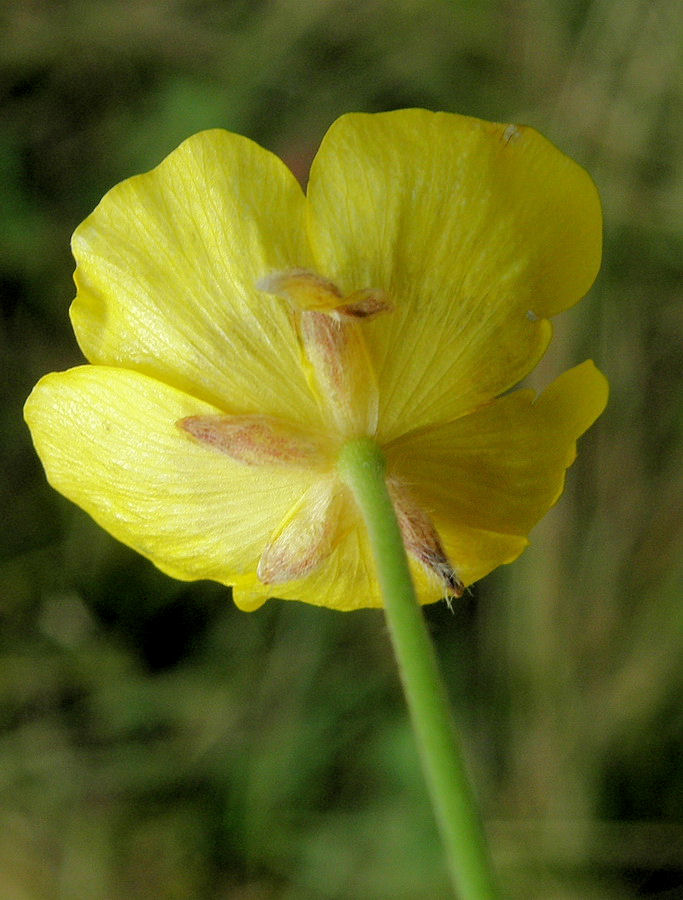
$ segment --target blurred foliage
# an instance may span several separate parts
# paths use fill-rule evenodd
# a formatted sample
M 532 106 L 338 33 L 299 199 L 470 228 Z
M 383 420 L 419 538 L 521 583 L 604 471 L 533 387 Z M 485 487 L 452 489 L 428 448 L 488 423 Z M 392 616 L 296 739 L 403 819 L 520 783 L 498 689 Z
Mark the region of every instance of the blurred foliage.
M 439 603 L 426 611 L 464 729 L 500 872 L 511 898 L 674 898 L 683 887 L 682 619 L 680 601 L 680 380 L 679 375 L 681 220 L 680 9 L 673 0 L 393 0 L 5 0 L 0 9 L 0 257 L 3 459 L 0 625 L 0 900 L 183 898 L 435 898 L 448 896 L 447 881 L 380 612 L 346 615 L 274 601 L 250 616 L 237 611 L 219 585 L 174 583 L 100 531 L 87 517 L 48 488 L 21 418 L 22 402 L 40 375 L 81 361 L 68 321 L 71 286 L 70 232 L 114 182 L 151 167 L 191 132 L 216 125 L 244 133 L 282 154 L 301 179 L 328 124 L 344 111 L 419 105 L 534 125 L 591 170 L 602 192 L 605 214 L 605 267 L 588 300 L 558 320 L 555 342 L 534 378 L 540 384 L 589 355 L 611 378 L 610 409 L 584 440 L 562 501 L 534 532 L 532 546 L 519 562 L 490 576 L 452 611 Z

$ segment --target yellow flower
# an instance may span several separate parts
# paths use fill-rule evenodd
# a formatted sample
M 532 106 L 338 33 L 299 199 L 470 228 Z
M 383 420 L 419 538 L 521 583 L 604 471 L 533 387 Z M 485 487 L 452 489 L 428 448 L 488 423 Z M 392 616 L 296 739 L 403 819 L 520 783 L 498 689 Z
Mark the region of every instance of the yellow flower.
M 195 134 L 149 173 L 129 179 L 111 190 L 74 234 L 77 295 L 70 312 L 78 341 L 90 364 L 42 378 L 27 402 L 25 415 L 50 482 L 112 534 L 177 579 L 213 579 L 233 587 L 237 606 L 253 610 L 272 595 L 346 610 L 382 604 L 363 522 L 336 466 L 340 449 L 348 439 L 368 434 L 380 444 L 421 603 L 452 594 L 523 552 L 530 529 L 559 497 L 577 439 L 603 410 L 608 392 L 604 378 L 589 361 L 565 373 L 537 398 L 527 389 L 504 395 L 539 361 L 552 336 L 548 318 L 582 298 L 596 277 L 601 254 L 601 216 L 597 191 L 587 174 L 534 130 L 421 110 L 345 115 L 330 128 L 314 161 L 306 197 L 282 161 L 245 138 L 218 130 Z

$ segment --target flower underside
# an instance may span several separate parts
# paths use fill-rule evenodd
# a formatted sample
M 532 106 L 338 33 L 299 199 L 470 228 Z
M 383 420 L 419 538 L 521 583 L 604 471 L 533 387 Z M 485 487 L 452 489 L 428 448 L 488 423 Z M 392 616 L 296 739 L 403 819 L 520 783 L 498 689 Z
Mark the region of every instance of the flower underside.
M 333 282 L 308 269 L 293 269 L 272 273 L 258 282 L 258 288 L 289 302 L 301 348 L 302 365 L 333 439 L 321 439 L 287 423 L 267 416 L 188 416 L 178 421 L 177 426 L 201 443 L 247 466 L 286 466 L 317 470 L 320 476 L 289 513 L 263 550 L 256 573 L 263 585 L 276 585 L 304 578 L 320 567 L 329 557 L 337 543 L 342 524 L 340 495 L 347 490 L 335 471 L 336 455 L 347 440 L 376 433 L 378 418 L 378 393 L 376 377 L 361 330 L 361 322 L 391 310 L 391 303 L 382 291 L 370 289 L 359 290 L 346 297 Z M 406 549 L 447 597 L 461 597 L 465 587 L 444 550 L 438 534 L 426 511 L 419 506 L 400 479 L 391 478 L 389 486 Z
M 218 129 L 191 136 L 153 170 L 116 185 L 73 234 L 77 294 L 69 314 L 87 364 L 43 377 L 27 401 L 24 414 L 50 483 L 118 539 L 176 579 L 210 579 L 230 586 L 239 608 L 254 610 L 273 595 L 343 610 L 384 605 L 367 529 L 340 460 L 341 448 L 368 437 L 381 449 L 420 604 L 455 594 L 524 551 L 530 530 L 558 499 L 579 438 L 605 407 L 606 381 L 589 360 L 559 376 L 542 394 L 512 389 L 536 366 L 552 339 L 551 317 L 577 302 L 590 289 L 601 260 L 601 218 L 598 194 L 588 174 L 532 129 L 413 109 L 343 116 L 330 127 L 312 165 L 305 194 L 283 161 L 246 138 Z

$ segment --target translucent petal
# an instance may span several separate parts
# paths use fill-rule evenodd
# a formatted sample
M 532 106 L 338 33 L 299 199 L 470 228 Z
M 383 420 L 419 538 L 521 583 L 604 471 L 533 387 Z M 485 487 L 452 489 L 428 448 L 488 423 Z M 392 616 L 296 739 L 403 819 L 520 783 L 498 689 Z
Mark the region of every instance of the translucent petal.
M 90 514 L 102 527 L 176 578 L 187 580 L 206 578 L 229 584 L 246 573 L 254 573 L 261 554 L 275 528 L 319 474 L 297 467 L 246 465 L 213 448 L 198 442 L 175 424 L 188 415 L 214 415 L 220 410 L 144 375 L 127 370 L 95 366 L 86 366 L 43 377 L 27 401 L 25 415 L 49 480 L 55 488 Z
M 355 114 L 342 117 L 330 129 L 313 164 L 308 191 L 308 229 L 319 272 L 336 283 L 345 295 L 360 289 L 384 291 L 395 310 L 362 326 L 377 370 L 380 389 L 380 439 L 387 441 L 412 428 L 455 419 L 517 383 L 536 364 L 552 333 L 545 318 L 576 302 L 590 287 L 598 270 L 601 252 L 601 214 L 597 192 L 587 173 L 531 128 L 491 124 L 460 116 L 415 109 L 373 115 Z
M 467 584 L 520 553 L 531 528 L 559 498 L 564 486 L 565 471 L 575 458 L 575 442 L 603 410 L 607 400 L 607 381 L 589 360 L 563 374 L 535 400 L 532 391 L 517 391 L 453 422 L 407 435 L 386 448 L 391 474 L 406 484 L 433 519 L 451 561 Z
M 286 302 L 257 290 L 256 284 L 268 271 L 310 265 L 304 226 L 304 198 L 298 183 L 280 159 L 245 138 L 216 129 L 188 139 L 153 171 L 127 180 L 112 189 L 74 234 L 72 246 L 78 265 L 75 275 L 78 292 L 70 314 L 82 350 L 90 362 L 136 369 L 233 413 L 256 413 L 278 416 L 305 424 L 318 422 L 318 412 L 301 369 L 299 346 Z
M 464 585 L 470 586 L 501 565 L 510 563 L 517 559 L 529 544 L 527 538 L 519 535 L 502 534 L 455 524 L 452 519 L 443 520 L 434 515 L 434 521 L 449 559 L 455 565 Z

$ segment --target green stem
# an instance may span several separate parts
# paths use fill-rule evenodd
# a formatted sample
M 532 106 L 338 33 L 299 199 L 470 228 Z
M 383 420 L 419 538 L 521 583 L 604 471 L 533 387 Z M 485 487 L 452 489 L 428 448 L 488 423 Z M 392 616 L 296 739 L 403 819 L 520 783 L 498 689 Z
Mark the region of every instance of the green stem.
M 384 600 L 386 615 L 432 803 L 445 847 L 455 889 L 464 900 L 493 900 L 497 895 L 483 828 L 469 781 L 435 654 L 417 599 L 399 526 L 385 480 L 385 460 L 379 446 L 370 438 L 359 438 L 348 442 L 342 449 L 339 459 L 339 472 L 355 496 L 368 530 Z

